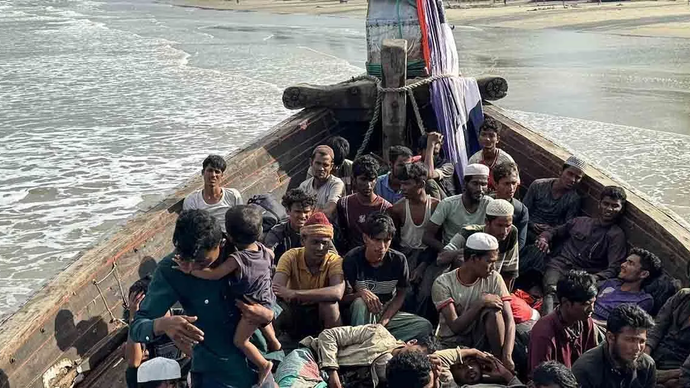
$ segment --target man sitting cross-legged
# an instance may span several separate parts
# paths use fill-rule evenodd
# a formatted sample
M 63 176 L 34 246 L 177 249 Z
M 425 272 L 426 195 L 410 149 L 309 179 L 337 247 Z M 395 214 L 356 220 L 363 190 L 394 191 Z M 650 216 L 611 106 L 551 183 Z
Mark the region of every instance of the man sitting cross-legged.
M 333 227 L 323 213 L 317 212 L 312 215 L 300 229 L 303 247 L 290 249 L 279 260 L 273 280 L 274 293 L 288 305 L 276 321 L 276 327 L 286 333 L 294 340 L 319 333 L 322 329 L 341 325 L 339 304 L 345 289 L 342 266 L 342 258 L 329 250 L 333 236 Z
M 616 276 L 619 266 L 626 256 L 627 247 L 625 234 L 617 224 L 625 209 L 626 195 L 623 188 L 615 186 L 607 186 L 602 191 L 600 196 L 598 217 L 577 217 L 563 225 L 543 232 L 536 241 L 537 248 L 548 254 L 551 241 L 558 238 L 564 240 L 558 254 L 547 261 L 546 270 L 543 281 L 545 297 L 544 296 L 543 314 L 548 314 L 553 308 L 556 283 L 563 274 L 572 269 L 585 271 L 594 274 L 598 280 L 604 280 Z
M 372 213 L 367 218 L 364 229 L 364 246 L 353 249 L 345 256 L 343 264 L 346 280 L 354 292 L 344 296 L 343 303 L 350 303 L 350 319 L 353 326 L 371 323 L 381 323 L 397 338 L 404 340 L 423 337 L 432 333 L 432 327 L 429 321 L 416 315 L 400 311 L 409 287 L 409 271 L 406 258 L 402 253 L 389 248 L 396 230 L 393 221 L 388 215 L 381 213 Z
M 504 200 L 499 199 L 491 201 L 487 206 L 484 225 L 470 225 L 465 227 L 450 240 L 438 257 L 437 262 L 438 266 L 446 266 L 451 263 L 455 268 L 463 262 L 463 251 L 466 240 L 469 236 L 477 232 L 483 232 L 494 236 L 499 242 L 499 257 L 496 263 L 496 271 L 500 273 L 508 289 L 512 290 L 513 283 L 518 274 L 519 263 L 518 240 L 518 230 L 512 223 L 514 209 L 510 203 Z
M 529 351 L 529 369 L 533 370 L 536 366 L 545 361 L 555 360 L 569 367 L 586 351 L 596 346 L 596 332 L 591 316 L 597 292 L 596 285 L 593 276 L 581 271 L 571 271 L 560 279 L 557 285 L 557 294 L 560 304 L 554 311 L 540 319 L 534 326 L 530 334 Z
M 499 244 L 495 237 L 478 231 L 467 238 L 463 252 L 464 262 L 461 267 L 440 276 L 435 282 L 432 289 L 432 298 L 437 310 L 441 312 L 439 334 L 442 344 L 449 347 L 464 346 L 490 350 L 497 357 L 511 370 L 515 367 L 512 358 L 512 353 L 515 341 L 515 325 L 510 303 L 511 297 L 501 276 L 494 269 L 498 256 Z

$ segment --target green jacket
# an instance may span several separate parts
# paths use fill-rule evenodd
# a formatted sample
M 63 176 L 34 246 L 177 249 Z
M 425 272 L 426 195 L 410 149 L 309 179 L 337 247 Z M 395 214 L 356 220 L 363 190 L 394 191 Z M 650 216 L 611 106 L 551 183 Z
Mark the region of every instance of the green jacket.
M 233 343 L 234 332 L 240 317 L 239 311 L 234 304 L 234 298 L 230 295 L 227 280 L 210 281 L 196 278 L 173 269 L 172 254 L 160 260 L 147 293 L 130 327 L 130 336 L 135 342 L 146 343 L 153 341 L 155 337 L 153 330 L 153 320 L 162 316 L 178 301 L 189 316 L 197 316 L 196 326 L 204 332 L 204 341 L 194 347 L 192 358 L 192 371 L 203 374 L 238 388 L 248 388 L 256 383 L 257 375 L 250 367 L 249 363 L 243 354 Z M 266 349 L 265 339 L 256 333 L 252 341 L 263 353 Z

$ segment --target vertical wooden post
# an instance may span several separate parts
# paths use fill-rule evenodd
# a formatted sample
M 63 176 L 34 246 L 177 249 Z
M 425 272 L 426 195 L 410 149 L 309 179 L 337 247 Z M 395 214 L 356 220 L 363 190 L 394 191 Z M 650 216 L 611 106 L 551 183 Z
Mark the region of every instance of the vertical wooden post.
M 382 102 L 382 111 L 381 109 L 383 140 L 383 155 L 385 160 L 389 161 L 388 154 L 390 146 L 406 144 L 405 134 L 406 116 L 406 93 L 401 92 L 399 93 L 385 93 Z M 383 87 L 390 88 L 395 88 L 405 86 L 407 63 L 407 41 L 403 39 L 384 39 L 381 51 L 381 60 L 383 79 Z

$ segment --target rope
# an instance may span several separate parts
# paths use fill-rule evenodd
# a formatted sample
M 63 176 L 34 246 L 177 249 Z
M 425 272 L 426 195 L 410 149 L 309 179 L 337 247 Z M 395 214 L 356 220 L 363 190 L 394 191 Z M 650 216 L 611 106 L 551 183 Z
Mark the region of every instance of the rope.
M 401 87 L 391 88 L 385 88 L 381 86 L 382 81 L 377 77 L 369 75 L 363 75 L 355 77 L 342 83 L 349 83 L 364 80 L 373 81 L 376 85 L 376 101 L 373 115 L 366 133 L 365 134 L 361 145 L 357 151 L 355 158 L 357 158 L 363 154 L 375 129 L 375 126 L 379 119 L 381 109 L 381 105 L 383 97 L 383 93 L 407 93 L 410 98 L 420 131 L 424 134 L 425 132 L 420 112 L 417 104 L 412 92 L 415 88 L 429 84 L 436 80 L 447 78 L 455 78 L 458 76 L 451 74 L 440 74 L 431 76 L 410 84 Z

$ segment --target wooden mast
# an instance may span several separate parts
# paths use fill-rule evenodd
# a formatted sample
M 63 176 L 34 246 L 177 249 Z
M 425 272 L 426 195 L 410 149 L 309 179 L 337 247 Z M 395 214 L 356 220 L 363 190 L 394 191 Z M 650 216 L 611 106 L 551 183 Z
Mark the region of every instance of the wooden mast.
M 406 117 L 406 92 L 400 92 L 398 93 L 385 93 L 383 97 L 381 110 L 383 141 L 383 152 L 384 160 L 389 161 L 388 152 L 390 147 L 396 145 L 402 145 L 407 144 L 405 133 Z M 381 61 L 383 77 L 383 87 L 388 88 L 397 88 L 405 86 L 407 71 L 407 41 L 404 39 L 384 39 L 381 52 Z

